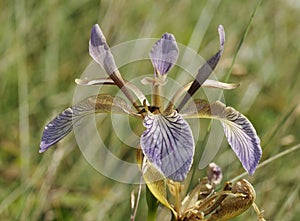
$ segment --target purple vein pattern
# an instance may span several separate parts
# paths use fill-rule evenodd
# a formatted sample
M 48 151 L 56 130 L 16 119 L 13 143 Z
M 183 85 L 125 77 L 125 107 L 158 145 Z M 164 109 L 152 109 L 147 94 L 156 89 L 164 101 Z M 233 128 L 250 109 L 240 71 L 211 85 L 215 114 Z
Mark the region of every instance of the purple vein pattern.
M 165 75 L 175 64 L 177 60 L 179 52 L 179 51 L 175 38 L 172 34 L 166 33 L 161 37 L 161 39 L 156 42 L 151 51 L 150 54 L 151 61 L 155 70 L 154 71 L 155 76 L 158 77 L 157 72 L 161 75 Z
M 142 135 L 140 141 L 141 147 L 145 155 L 157 168 L 160 171 L 167 177 L 175 181 L 183 181 L 186 177 L 190 169 L 192 164 L 195 146 L 191 130 L 187 122 L 177 112 L 173 112 L 170 116 L 166 116 L 159 114 L 158 115 L 148 114 L 144 120 L 144 126 L 147 128 Z
M 256 133 L 255 129 L 249 120 L 245 116 L 238 112 L 234 109 L 230 107 L 227 107 L 225 112 L 227 121 L 225 122 L 221 121 L 224 128 L 224 132 L 229 144 L 232 148 L 235 153 L 238 157 L 246 171 L 251 175 L 254 173 L 262 154 L 262 151 L 260 145 L 260 140 Z

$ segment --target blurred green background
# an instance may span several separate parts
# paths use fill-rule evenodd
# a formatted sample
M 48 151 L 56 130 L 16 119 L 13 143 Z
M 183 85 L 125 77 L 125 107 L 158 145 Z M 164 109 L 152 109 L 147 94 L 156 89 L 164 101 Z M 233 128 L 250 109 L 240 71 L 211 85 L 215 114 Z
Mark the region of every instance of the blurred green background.
M 172 32 L 176 37 L 177 41 L 192 48 L 205 58 L 209 58 L 217 49 L 218 42 L 216 29 L 220 23 L 225 27 L 227 41 L 224 55 L 215 72 L 220 80 L 224 80 L 257 2 L 236 0 L 228 1 L 124 1 L 89 1 L 85 0 L 61 1 L 27 1 L 23 0 L 13 1 L 2 0 L 0 18 L 0 97 L 0 220 L 130 220 L 130 194 L 132 190 L 137 190 L 137 186 L 119 183 L 100 174 L 87 163 L 76 144 L 73 134 L 44 154 L 38 153 L 40 139 L 44 125 L 53 117 L 71 104 L 75 86 L 74 79 L 79 77 L 91 60 L 87 50 L 90 31 L 93 24 L 99 23 L 111 46 L 133 39 L 149 37 L 159 38 L 164 32 Z M 262 141 L 263 154 L 262 162 L 300 143 L 300 107 L 299 103 L 300 81 L 299 75 L 300 63 L 300 4 L 298 0 L 275 1 L 262 1 L 255 14 L 248 35 L 244 40 L 239 52 L 229 82 L 241 82 L 240 88 L 225 93 L 226 103 L 243 113 L 252 121 Z M 257 170 L 253 177 L 246 177 L 253 185 L 257 193 L 256 203 L 264 210 L 267 220 L 298 220 L 300 216 L 300 178 L 299 149 L 290 153 Z M 242 173 L 242 167 L 229 147 L 224 147 L 214 160 L 223 168 L 224 181 L 229 180 Z M 136 220 L 144 220 L 147 213 L 144 190 Z M 234 220 L 258 220 L 252 209 Z M 147 64 L 146 69 L 135 72 L 152 73 L 151 65 Z M 124 148 L 128 153 L 134 160 L 134 150 Z M 199 170 L 199 177 L 205 173 Z

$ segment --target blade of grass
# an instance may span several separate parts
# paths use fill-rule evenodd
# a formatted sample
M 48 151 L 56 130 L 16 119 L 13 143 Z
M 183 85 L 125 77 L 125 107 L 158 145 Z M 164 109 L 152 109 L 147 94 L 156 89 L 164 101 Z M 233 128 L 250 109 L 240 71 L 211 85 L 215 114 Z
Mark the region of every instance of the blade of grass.
M 196 51 L 198 51 L 203 40 L 203 38 L 208 29 L 210 23 L 218 8 L 220 1 L 221 0 L 216 0 L 214 1 L 207 1 L 199 16 L 196 24 L 194 28 L 188 44 L 187 47 L 192 49 Z M 190 57 L 188 56 L 187 55 L 187 51 L 182 56 L 182 60 L 183 58 L 185 60 L 180 62 L 188 65 Z M 182 75 L 178 75 L 176 79 L 176 81 L 181 82 L 185 82 L 185 80 L 186 76 Z M 193 73 L 191 74 L 196 74 L 197 72 Z
M 34 209 L 31 219 L 33 221 L 41 219 L 41 215 L 45 207 L 48 197 L 47 197 L 50 193 L 50 189 L 54 181 L 57 174 L 58 168 L 61 164 L 63 159 L 66 154 L 66 152 L 68 152 L 66 148 L 56 148 L 52 156 L 52 160 L 48 168 L 46 175 L 47 176 L 43 179 L 44 181 L 41 187 L 37 196 L 37 201 L 38 203 Z
M 277 121 L 277 125 L 276 123 L 270 133 L 265 135 L 262 140 L 264 140 L 263 144 L 261 145 L 265 147 L 264 149 L 268 146 L 273 139 L 281 130 L 287 121 L 287 120 L 295 110 L 297 106 L 298 105 L 295 105 L 291 107 L 282 118 L 281 120 Z
M 32 176 L 26 182 L 22 183 L 5 197 L 1 202 L 0 205 L 0 214 L 1 214 L 9 207 L 30 188 L 33 186 L 35 186 L 39 180 L 41 180 L 43 176 L 47 166 L 47 163 L 45 162 L 48 158 L 44 157 L 42 161 L 40 162 L 40 166 L 38 166 Z
M 288 218 L 293 218 L 293 215 L 288 213 L 289 209 L 290 208 L 296 205 L 297 205 L 297 203 L 296 201 L 299 196 L 300 183 L 296 183 L 293 187 L 290 187 L 290 191 L 285 195 L 283 195 L 283 197 L 282 201 L 278 202 L 278 204 L 279 210 L 278 210 L 276 215 L 273 218 L 273 220 L 293 220 Z M 295 216 L 297 215 L 295 214 L 294 214 Z
M 300 150 L 300 143 L 286 150 L 279 153 L 274 156 L 269 158 L 270 159 L 265 160 L 261 163 L 258 165 L 257 169 L 259 169 L 265 166 L 278 159 L 283 157 L 288 154 L 298 150 L 299 148 Z M 248 175 L 246 172 L 243 173 L 237 176 L 230 180 L 230 182 L 235 182 L 244 177 Z
M 234 58 L 233 59 L 229 70 L 226 75 L 225 80 L 226 83 L 228 81 L 232 71 L 234 65 L 238 54 L 247 36 L 249 31 L 258 8 L 262 2 L 262 0 L 258 0 L 252 13 L 249 20 L 247 25 L 245 31 L 244 31 L 240 41 L 234 54 Z M 212 120 L 210 120 L 209 126 L 208 126 L 204 140 L 205 141 L 207 141 L 208 140 L 210 128 L 211 128 Z M 199 162 L 202 153 L 195 155 L 194 163 L 195 162 Z M 198 169 L 194 167 L 194 169 L 192 172 L 191 181 L 193 181 L 194 180 L 195 170 Z M 203 151 L 204 148 L 207 143 L 203 141 L 200 149 Z M 192 182 L 190 182 L 189 185 L 188 190 L 192 189 L 191 188 Z M 222 93 L 220 93 L 220 100 Z
M 233 68 L 234 65 L 238 54 L 247 36 L 249 31 L 254 18 L 257 11 L 262 2 L 262 0 L 258 0 L 254 9 L 251 15 L 245 30 L 243 33 L 242 37 L 238 45 L 234 54 L 234 56 L 232 62 L 228 71 L 225 77 L 225 81 L 226 83 L 229 79 L 231 75 Z
M 19 108 L 19 133 L 20 151 L 21 153 L 20 158 L 21 166 L 20 164 L 21 174 L 21 181 L 25 183 L 29 175 L 30 165 L 30 159 L 29 136 L 30 138 L 29 129 L 29 116 L 28 93 L 28 79 L 27 66 L 26 55 L 27 51 L 26 46 L 26 31 L 27 25 L 25 5 L 25 0 L 21 1 L 15 1 L 15 17 L 17 25 L 16 26 L 16 35 L 17 49 L 20 55 L 18 61 L 18 86 Z
M 146 198 L 148 209 L 147 221 L 154 221 L 156 220 L 156 216 L 157 210 L 159 204 L 157 199 L 156 199 L 148 188 L 146 184 Z

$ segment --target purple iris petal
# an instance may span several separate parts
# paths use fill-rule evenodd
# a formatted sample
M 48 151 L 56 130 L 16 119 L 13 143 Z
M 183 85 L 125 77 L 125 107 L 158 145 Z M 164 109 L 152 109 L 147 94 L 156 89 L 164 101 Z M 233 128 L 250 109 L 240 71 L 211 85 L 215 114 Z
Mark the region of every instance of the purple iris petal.
M 176 112 L 175 112 L 169 116 L 159 115 L 146 115 L 144 122 L 144 126 L 147 128 L 142 135 L 140 141 L 141 147 L 145 156 L 147 157 L 152 164 L 167 177 L 175 181 L 183 181 L 186 177 L 191 167 L 195 148 L 193 137 L 191 130 L 187 122 Z
M 221 121 L 224 128 L 224 132 L 229 144 L 241 162 L 245 170 L 251 175 L 255 172 L 256 168 L 257 167 L 262 154 L 262 151 L 260 145 L 260 140 L 256 133 L 255 129 L 249 120 L 245 116 L 238 112 L 234 109 L 228 106 L 225 111 L 225 116 L 228 121 Z
M 219 37 L 220 43 L 220 47 L 219 51 L 208 60 L 203 65 L 199 70 L 197 75 L 184 98 L 182 100 L 180 104 L 178 105 L 177 110 L 180 111 L 187 102 L 195 93 L 202 85 L 207 79 L 210 75 L 217 65 L 221 57 L 224 50 L 225 38 L 225 34 L 224 29 L 222 25 L 221 24 L 218 28 Z
M 65 110 L 57 116 L 50 122 L 45 126 L 40 144 L 40 148 L 39 152 L 41 153 L 45 151 L 50 147 L 62 139 L 72 131 L 75 126 L 78 126 L 81 119 L 86 116 L 95 113 L 111 113 L 128 114 L 132 115 L 131 108 L 124 100 L 118 97 L 113 97 L 109 95 L 93 95 L 86 98 L 77 104 Z
M 117 69 L 113 56 L 110 51 L 110 49 L 106 42 L 106 40 L 98 24 L 97 24 L 95 25 L 94 25 L 91 31 L 89 46 L 89 52 L 91 56 L 98 64 L 102 66 L 109 75 L 113 74 Z
M 154 67 L 155 71 L 155 76 L 158 76 L 158 74 L 163 75 L 167 73 L 175 64 L 177 60 L 179 52 L 175 38 L 172 34 L 166 33 L 161 37 L 161 39 L 156 42 L 151 51 L 150 54 L 151 61 Z
M 97 95 L 93 95 L 83 100 L 77 104 L 73 106 L 68 108 L 61 113 L 57 116 L 45 126 L 41 140 L 39 152 L 41 153 L 46 151 L 50 147 L 61 140 L 72 131 L 74 126 L 78 125 L 77 122 L 83 117 L 87 115 L 91 114 L 95 112 L 95 108 L 97 109 L 96 103 L 97 99 Z M 100 97 L 99 101 L 102 98 Z
M 73 110 L 72 108 L 68 108 L 56 117 L 49 123 L 45 126 L 42 137 L 39 151 L 40 153 L 44 152 L 50 147 L 62 139 L 68 134 L 72 131 L 73 127 L 72 119 L 73 117 Z

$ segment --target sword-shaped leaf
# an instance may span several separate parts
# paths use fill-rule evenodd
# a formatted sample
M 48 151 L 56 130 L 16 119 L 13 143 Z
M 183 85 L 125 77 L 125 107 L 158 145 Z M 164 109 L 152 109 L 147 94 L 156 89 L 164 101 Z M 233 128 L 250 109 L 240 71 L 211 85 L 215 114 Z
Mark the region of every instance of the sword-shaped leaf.
M 186 121 L 175 111 L 167 116 L 159 114 L 153 114 L 149 113 L 145 116 L 144 125 L 147 129 L 143 133 L 140 140 L 141 147 L 144 154 L 154 166 L 168 178 L 177 181 L 183 181 L 186 177 L 191 167 L 195 148 L 193 137 L 190 127 Z
M 225 34 L 223 26 L 220 25 L 218 29 L 219 36 L 220 42 L 220 48 L 218 52 L 212 57 L 200 68 L 196 77 L 180 104 L 178 105 L 177 109 L 179 112 L 182 108 L 193 95 L 201 86 L 204 83 L 215 68 L 218 63 L 220 59 L 224 49 L 225 39 Z
M 122 98 L 99 94 L 99 95 L 90 96 L 77 104 L 65 110 L 56 117 L 45 126 L 40 144 L 40 148 L 39 152 L 41 153 L 47 150 L 51 146 L 59 141 L 72 131 L 73 127 L 83 117 L 95 113 L 107 113 L 128 114 L 132 116 L 141 117 L 130 110 L 131 108 Z
M 220 120 L 224 129 L 224 132 L 229 144 L 241 162 L 245 170 L 251 175 L 254 173 L 261 157 L 262 153 L 259 136 L 258 137 L 255 129 L 249 120 L 243 115 L 231 107 L 227 107 L 222 103 L 218 101 L 210 104 L 204 100 L 195 100 L 192 102 L 182 111 L 182 116 L 186 118 L 214 118 Z

